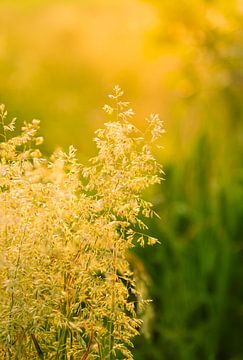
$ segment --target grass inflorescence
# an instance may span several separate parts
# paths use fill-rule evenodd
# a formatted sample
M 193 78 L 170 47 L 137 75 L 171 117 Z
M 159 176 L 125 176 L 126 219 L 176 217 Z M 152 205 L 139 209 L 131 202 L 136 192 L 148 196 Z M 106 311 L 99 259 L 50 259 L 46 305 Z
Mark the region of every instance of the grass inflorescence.
M 0 153 L 0 353 L 0 359 L 49 359 L 72 360 L 133 358 L 131 351 L 133 337 L 138 334 L 142 321 L 135 310 L 146 303 L 139 292 L 134 275 L 127 259 L 128 250 L 136 244 L 154 244 L 158 240 L 143 233 L 146 228 L 144 218 L 153 216 L 152 204 L 142 199 L 142 192 L 149 186 L 160 182 L 162 169 L 152 154 L 152 147 L 164 131 L 162 122 L 157 115 L 150 115 L 146 136 L 129 122 L 134 114 L 128 103 L 122 100 L 123 91 L 116 85 L 113 94 L 109 95 L 112 105 L 105 105 L 104 110 L 113 119 L 96 132 L 97 156 L 91 159 L 89 168 L 78 163 L 74 147 L 70 146 L 68 153 L 58 150 L 49 158 L 44 157 L 38 147 L 44 139 L 38 135 L 39 119 L 24 124 L 19 135 L 15 135 L 15 119 L 8 122 L 4 104 L 0 109 L 1 134 Z

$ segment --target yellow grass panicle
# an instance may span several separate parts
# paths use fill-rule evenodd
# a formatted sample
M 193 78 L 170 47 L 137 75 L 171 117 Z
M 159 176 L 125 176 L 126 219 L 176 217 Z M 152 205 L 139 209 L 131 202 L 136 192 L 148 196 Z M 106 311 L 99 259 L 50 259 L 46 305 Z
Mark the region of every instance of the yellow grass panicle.
M 142 192 L 149 186 L 160 182 L 161 168 L 152 155 L 152 145 L 163 132 L 163 126 L 157 115 L 151 115 L 146 135 L 142 133 L 129 122 L 134 114 L 128 103 L 121 100 L 123 93 L 117 85 L 109 97 L 113 104 L 104 106 L 104 110 L 113 118 L 104 128 L 96 131 L 97 156 L 91 159 L 89 167 L 81 166 L 76 157 L 76 151 L 71 145 L 67 154 L 59 149 L 48 159 L 43 157 L 38 147 L 44 139 L 38 135 L 39 120 L 24 124 L 19 135 L 14 136 L 16 119 L 7 122 L 7 113 L 3 105 L 0 106 L 1 141 L 0 146 L 0 329 L 0 359 L 104 359 L 131 358 L 132 338 L 138 334 L 142 322 L 136 311 L 138 301 L 142 305 L 146 302 L 139 293 L 134 276 L 127 259 L 128 251 L 136 242 L 154 244 L 157 240 L 142 233 L 146 227 L 143 218 L 153 216 L 152 204 L 142 199 Z

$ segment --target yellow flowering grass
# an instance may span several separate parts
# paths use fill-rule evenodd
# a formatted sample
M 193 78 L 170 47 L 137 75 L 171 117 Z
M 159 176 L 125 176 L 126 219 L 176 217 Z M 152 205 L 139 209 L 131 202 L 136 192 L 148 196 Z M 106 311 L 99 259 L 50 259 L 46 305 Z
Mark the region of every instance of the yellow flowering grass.
M 152 204 L 142 199 L 142 192 L 149 186 L 160 182 L 162 169 L 152 154 L 152 147 L 164 131 L 162 122 L 156 114 L 149 117 L 146 133 L 140 132 L 130 121 L 134 114 L 128 103 L 122 100 L 123 91 L 117 86 L 109 97 L 113 105 L 105 105 L 104 109 L 112 119 L 96 132 L 97 156 L 91 159 L 89 168 L 78 163 L 75 150 L 71 145 L 67 154 L 59 149 L 48 159 L 44 157 L 38 147 L 44 139 L 38 135 L 39 123 L 38 119 L 23 125 L 20 135 L 15 135 L 15 119 L 8 122 L 6 109 L 2 104 L 0 108 L 1 134 L 0 157 L 0 359 L 82 359 L 131 359 L 132 338 L 138 334 L 142 321 L 138 317 L 136 309 L 146 303 L 137 289 L 135 278 L 127 259 L 128 250 L 137 243 L 154 244 L 157 240 L 143 233 L 146 228 L 144 218 L 153 216 Z

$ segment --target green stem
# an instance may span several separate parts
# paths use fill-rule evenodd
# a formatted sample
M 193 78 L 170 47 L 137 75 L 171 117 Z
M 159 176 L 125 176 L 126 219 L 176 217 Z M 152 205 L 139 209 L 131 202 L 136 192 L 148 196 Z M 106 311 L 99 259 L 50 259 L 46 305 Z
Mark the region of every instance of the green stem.
M 116 296 L 115 289 L 117 273 L 117 250 L 116 243 L 115 243 L 113 251 L 113 283 L 112 290 L 111 309 L 111 313 L 109 325 L 109 348 L 108 359 L 111 360 L 113 359 L 112 350 L 113 350 L 114 342 L 114 336 L 113 334 L 114 330 L 115 316 L 116 318 L 115 311 Z

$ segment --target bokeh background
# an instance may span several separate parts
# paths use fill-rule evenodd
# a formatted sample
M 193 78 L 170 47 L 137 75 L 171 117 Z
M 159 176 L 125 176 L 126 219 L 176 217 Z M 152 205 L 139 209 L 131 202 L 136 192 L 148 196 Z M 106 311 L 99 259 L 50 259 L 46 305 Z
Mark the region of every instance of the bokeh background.
M 94 154 L 93 132 L 107 120 L 102 110 L 107 95 L 115 84 L 120 84 L 136 112 L 135 124 L 143 129 L 145 116 L 152 112 L 161 114 L 167 132 L 163 140 L 164 149 L 158 151 L 158 158 L 164 165 L 165 181 L 148 195 L 162 219 L 150 221 L 151 233 L 160 239 L 161 245 L 136 251 L 136 255 L 145 265 L 138 265 L 141 277 L 148 279 L 149 296 L 153 301 L 145 333 L 135 341 L 135 360 L 243 360 L 243 98 L 243 0 L 237 0 L 73 0 L 7 0 L 0 1 L 0 102 L 5 104 L 11 117 L 17 115 L 20 121 L 40 118 L 45 139 L 43 150 L 48 155 L 59 145 L 66 149 L 71 144 L 78 148 L 80 159 L 84 162 Z

